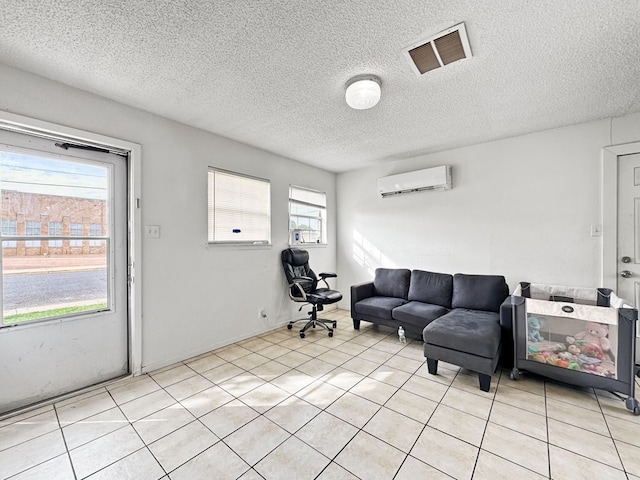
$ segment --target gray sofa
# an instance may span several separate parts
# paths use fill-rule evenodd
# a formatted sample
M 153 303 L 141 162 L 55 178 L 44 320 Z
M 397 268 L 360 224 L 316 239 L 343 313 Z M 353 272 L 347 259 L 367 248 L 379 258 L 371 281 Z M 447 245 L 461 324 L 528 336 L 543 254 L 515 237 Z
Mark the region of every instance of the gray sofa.
M 500 307 L 509 294 L 508 287 L 503 276 L 493 275 L 475 275 L 457 274 L 453 275 L 417 270 L 378 268 L 372 281 L 351 286 L 351 315 L 355 329 L 359 329 L 362 320 L 396 329 L 401 325 L 409 335 L 420 336 L 424 339 L 424 350 L 430 373 L 436 374 L 438 359 L 478 372 L 481 390 L 489 391 L 491 374 L 496 370 L 501 350 Z

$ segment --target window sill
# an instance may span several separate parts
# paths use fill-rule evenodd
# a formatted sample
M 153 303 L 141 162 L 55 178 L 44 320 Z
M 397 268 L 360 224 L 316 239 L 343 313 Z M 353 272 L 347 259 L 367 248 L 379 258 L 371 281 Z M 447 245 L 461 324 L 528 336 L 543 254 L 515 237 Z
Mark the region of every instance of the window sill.
M 300 243 L 296 244 L 289 244 L 289 247 L 293 248 L 297 247 L 304 248 L 324 248 L 328 246 L 328 244 L 326 243 Z

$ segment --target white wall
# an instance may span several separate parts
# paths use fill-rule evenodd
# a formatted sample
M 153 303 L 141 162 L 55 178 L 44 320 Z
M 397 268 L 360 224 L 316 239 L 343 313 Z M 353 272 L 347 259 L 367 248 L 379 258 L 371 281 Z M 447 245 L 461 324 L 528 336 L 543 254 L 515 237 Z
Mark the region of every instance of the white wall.
M 392 266 L 452 273 L 502 274 L 506 277 L 512 290 L 519 281 L 574 286 L 599 286 L 601 271 L 601 237 L 590 237 L 590 225 L 602 224 L 601 203 L 601 150 L 604 146 L 640 140 L 640 115 L 598 121 L 429 155 L 337 175 L 338 223 L 338 254 L 339 288 L 346 293 L 352 284 L 371 279 L 377 266 Z M 420 192 L 381 199 L 376 192 L 376 178 L 444 164 L 452 165 L 453 190 L 441 192 Z M 344 300 L 341 307 L 350 308 Z
M 161 225 L 160 239 L 142 239 L 142 310 L 143 370 L 153 369 L 271 329 L 299 314 L 296 305 L 288 299 L 279 256 L 288 243 L 288 187 L 290 183 L 327 192 L 329 246 L 310 249 L 314 271 L 336 271 L 335 174 L 324 171 L 196 129 L 24 72 L 0 64 L 0 110 L 142 144 L 142 224 Z M 214 166 L 271 180 L 272 212 L 272 247 L 207 246 L 207 166 Z M 268 321 L 260 320 L 257 313 L 262 306 L 267 310 Z

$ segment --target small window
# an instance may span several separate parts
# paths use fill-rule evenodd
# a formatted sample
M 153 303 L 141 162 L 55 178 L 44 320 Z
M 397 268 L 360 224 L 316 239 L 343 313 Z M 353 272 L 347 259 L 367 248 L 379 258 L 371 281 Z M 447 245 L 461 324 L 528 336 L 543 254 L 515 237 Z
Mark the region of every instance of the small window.
M 62 236 L 62 222 L 49 222 L 49 236 L 57 237 Z M 61 239 L 56 240 L 48 240 L 49 247 L 62 247 L 63 244 Z
M 90 229 L 89 233 L 91 237 L 99 237 L 103 236 L 102 229 L 102 225 L 100 224 L 90 224 Z M 89 241 L 89 245 L 92 246 L 100 246 L 103 244 L 103 240 L 96 240 L 94 239 Z
M 1 220 L 1 236 L 6 237 L 13 237 L 17 236 L 17 220 Z M 16 248 L 17 244 L 17 241 L 5 241 L 1 244 L 3 248 Z
M 75 237 L 79 236 L 79 237 L 83 236 L 83 223 L 70 223 L 70 236 Z M 81 247 L 83 244 L 83 240 L 70 240 L 70 247 Z
M 208 242 L 213 243 L 233 243 L 270 244 L 271 205 L 270 198 L 270 181 L 216 169 L 210 168 L 208 172 Z
M 37 221 L 26 221 L 26 227 L 25 236 L 41 236 L 41 222 Z M 25 247 L 40 247 L 41 245 L 40 240 L 34 240 L 30 241 L 25 241 Z
M 326 233 L 326 193 L 295 186 L 290 186 L 289 191 L 289 223 L 290 241 L 292 244 L 297 243 L 307 243 L 326 244 L 327 240 Z

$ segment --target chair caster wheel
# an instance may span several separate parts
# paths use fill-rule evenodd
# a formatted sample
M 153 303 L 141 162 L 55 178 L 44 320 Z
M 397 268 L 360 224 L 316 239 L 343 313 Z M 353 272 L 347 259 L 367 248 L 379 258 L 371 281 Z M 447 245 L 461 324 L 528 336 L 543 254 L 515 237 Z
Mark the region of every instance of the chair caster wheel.
M 292 329 L 292 325 L 288 324 L 290 325 L 287 325 L 287 329 L 290 330 Z
M 328 335 L 329 337 L 333 337 L 333 332 L 331 331 L 329 331 Z
M 314 328 L 315 330 L 316 326 L 315 323 L 314 325 L 313 323 L 312 328 Z
M 333 328 L 337 328 L 337 322 L 333 322 Z
M 300 333 L 300 338 L 305 338 L 305 333 L 301 332 Z

